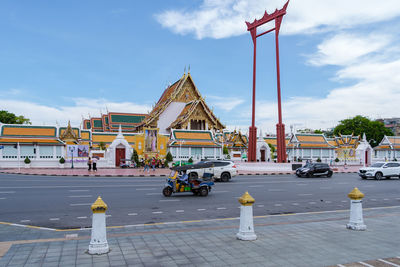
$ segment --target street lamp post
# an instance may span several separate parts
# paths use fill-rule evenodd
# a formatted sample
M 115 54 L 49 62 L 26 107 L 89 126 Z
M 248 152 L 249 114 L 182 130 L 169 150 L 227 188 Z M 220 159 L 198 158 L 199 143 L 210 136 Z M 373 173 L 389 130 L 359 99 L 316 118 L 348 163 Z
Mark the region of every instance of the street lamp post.
M 76 147 L 70 146 L 69 149 L 70 152 L 72 157 L 71 168 L 72 170 L 74 167 L 74 163 L 73 159 L 75 148 Z

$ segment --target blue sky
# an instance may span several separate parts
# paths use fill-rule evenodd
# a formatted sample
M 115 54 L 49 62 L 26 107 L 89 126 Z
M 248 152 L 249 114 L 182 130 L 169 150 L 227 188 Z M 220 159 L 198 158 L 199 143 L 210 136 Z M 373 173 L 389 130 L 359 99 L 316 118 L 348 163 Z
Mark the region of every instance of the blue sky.
M 246 131 L 250 123 L 250 112 L 252 77 L 252 41 L 243 21 L 261 17 L 266 8 L 270 13 L 276 8 L 281 8 L 286 1 L 270 0 L 124 1 L 16 1 L 6 0 L 0 2 L 0 93 L 2 100 L 0 108 L 29 117 L 34 124 L 64 124 L 69 120 L 78 127 L 82 117 L 97 116 L 106 110 L 118 112 L 147 112 L 158 99 L 166 86 L 180 78 L 185 68 L 190 64 L 191 73 L 198 88 L 216 114 L 229 129 L 240 128 Z M 400 62 L 399 29 L 400 3 L 395 0 L 351 0 L 297 0 L 290 3 L 283 21 L 280 38 L 281 76 L 284 123 L 288 133 L 290 124 L 297 128 L 332 128 L 339 120 L 359 114 L 374 118 L 399 116 L 396 107 L 400 100 Z M 273 33 L 258 39 L 256 124 L 264 132 L 274 132 L 277 119 L 276 106 L 276 78 L 274 40 Z

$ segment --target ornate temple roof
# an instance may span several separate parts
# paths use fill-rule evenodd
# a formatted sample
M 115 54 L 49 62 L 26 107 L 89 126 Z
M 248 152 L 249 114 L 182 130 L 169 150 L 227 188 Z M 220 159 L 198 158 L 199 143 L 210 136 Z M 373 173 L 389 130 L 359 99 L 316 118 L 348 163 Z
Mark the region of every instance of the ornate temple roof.
M 219 143 L 215 141 L 212 132 L 209 130 L 179 130 L 173 129 L 171 132 L 171 137 L 168 145 L 171 146 L 202 146 L 200 147 L 207 146 L 218 147 L 222 146 Z
M 292 135 L 288 144 L 288 147 L 305 148 L 328 148 L 332 149 L 336 148 L 335 146 L 331 145 L 323 134 L 309 134 L 297 133 Z
M 42 126 L 20 125 L 2 125 L 1 127 L 0 144 L 14 144 L 18 143 L 23 144 L 30 144 L 37 143 L 35 144 L 56 145 L 63 145 L 64 143 L 58 138 L 57 133 L 57 128 L 50 126 Z
M 400 136 L 387 136 L 385 135 L 378 146 L 374 147 L 374 150 L 389 150 L 391 149 L 400 150 Z

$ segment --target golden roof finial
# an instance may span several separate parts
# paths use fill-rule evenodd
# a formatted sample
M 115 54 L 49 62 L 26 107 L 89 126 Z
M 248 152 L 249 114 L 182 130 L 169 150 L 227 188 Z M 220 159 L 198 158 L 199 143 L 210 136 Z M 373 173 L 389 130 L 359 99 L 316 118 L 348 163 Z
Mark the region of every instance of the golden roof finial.
M 364 195 L 356 186 L 348 195 L 349 198 L 353 200 L 361 200 L 364 196 Z
M 238 200 L 241 205 L 246 206 L 252 206 L 255 202 L 255 200 L 248 192 L 247 190 Z
M 106 203 L 104 203 L 104 202 L 100 196 L 98 196 L 97 200 L 91 205 L 91 209 L 93 212 L 94 213 L 105 213 L 105 212 L 107 209 L 108 208 Z

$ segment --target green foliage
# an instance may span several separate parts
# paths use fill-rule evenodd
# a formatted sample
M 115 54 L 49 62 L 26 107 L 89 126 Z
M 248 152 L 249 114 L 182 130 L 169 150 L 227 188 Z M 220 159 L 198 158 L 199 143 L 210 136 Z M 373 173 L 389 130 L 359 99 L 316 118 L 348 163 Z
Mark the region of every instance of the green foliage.
M 99 142 L 99 146 L 100 150 L 106 150 L 106 146 L 105 142 L 101 142 L 103 141 Z
M 167 156 L 166 154 L 166 159 L 168 162 L 172 162 L 173 160 L 172 154 L 168 151 Z
M 378 121 L 371 121 L 369 118 L 359 115 L 352 118 L 343 120 L 335 127 L 333 133 L 338 136 L 340 134 L 344 135 L 348 135 L 353 134 L 362 136 L 365 132 L 367 140 L 371 140 L 371 146 L 375 146 L 378 145 L 385 135 L 392 136 L 393 132 L 389 129 L 385 127 L 383 123 Z
M 336 163 L 340 161 L 339 160 L 337 157 L 335 160 Z
M 65 162 L 65 160 L 62 156 L 59 161 L 59 163 L 64 164 Z
M 30 164 L 31 162 L 31 161 L 27 156 L 24 160 L 25 165 L 26 164 Z
M 318 157 L 317 162 L 321 162 L 321 159 L 319 158 Z
M 271 153 L 273 153 L 277 150 L 276 149 L 272 144 L 268 143 L 268 145 L 270 148 Z
M 225 155 L 229 154 L 228 148 L 225 146 L 223 148 L 223 154 Z
M 315 132 L 313 133 L 318 134 L 323 134 L 324 132 L 320 129 L 318 129 L 313 131 Z
M 0 110 L 0 121 L 1 123 L 10 124 L 31 124 L 30 120 L 21 115 L 22 116 L 17 116 L 13 113 L 9 112 L 5 110 Z
M 191 158 L 189 158 L 188 162 L 191 163 L 193 163 L 193 159 Z
M 139 159 L 137 151 L 134 149 L 133 150 L 133 154 L 132 152 L 131 160 L 132 160 L 136 163 L 136 167 L 137 166 L 141 165 L 139 163 Z

